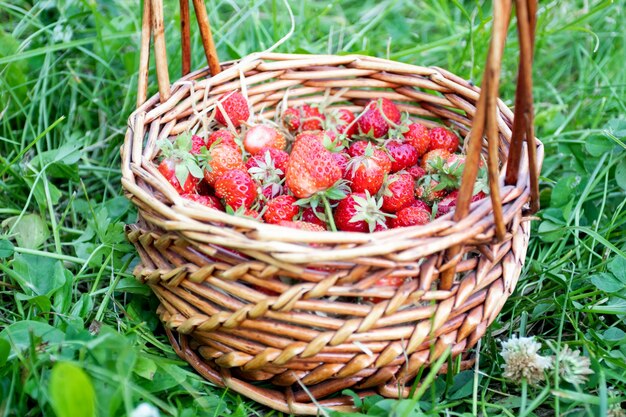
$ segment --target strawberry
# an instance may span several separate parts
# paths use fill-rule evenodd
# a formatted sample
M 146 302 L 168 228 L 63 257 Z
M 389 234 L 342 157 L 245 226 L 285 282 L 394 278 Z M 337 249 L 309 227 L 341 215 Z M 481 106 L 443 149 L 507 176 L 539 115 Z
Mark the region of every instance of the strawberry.
M 431 173 L 435 171 L 435 167 L 440 161 L 444 162 L 452 155 L 447 150 L 441 149 L 436 149 L 430 151 L 424 155 L 422 159 L 421 166 L 427 173 Z
M 216 197 L 223 198 L 227 205 L 235 209 L 241 207 L 250 208 L 257 196 L 257 185 L 247 172 L 241 169 L 233 169 L 218 177 L 214 184 Z
M 421 200 L 415 200 L 409 205 L 411 206 L 419 208 L 430 213 L 432 210 L 430 206 L 423 201 Z
M 254 125 L 246 133 L 244 139 L 244 149 L 253 155 L 257 154 L 264 148 L 268 147 L 280 150 L 284 150 L 286 143 L 285 137 L 273 127 L 266 125 Z
M 377 200 L 369 195 L 369 193 L 354 193 L 349 195 L 344 199 L 339 202 L 335 210 L 334 217 L 335 223 L 339 230 L 355 232 L 373 232 L 376 228 L 377 224 L 384 225 L 386 221 L 385 214 L 381 211 L 382 201 L 381 197 Z
M 430 142 L 428 150 L 442 149 L 446 150 L 451 153 L 456 152 L 459 146 L 459 139 L 454 133 L 447 129 L 442 127 L 436 127 L 429 131 Z
M 172 186 L 181 194 L 194 192 L 199 181 L 202 177 L 202 172 L 191 152 L 194 150 L 194 140 L 191 134 L 184 133 L 176 137 L 174 143 L 168 139 L 159 140 L 158 145 L 164 158 L 163 158 L 158 167 L 159 171 Z M 195 145 L 199 142 L 196 138 Z
M 231 93 L 226 93 L 219 97 L 218 100 L 220 102 L 225 114 L 222 111 L 219 106 L 216 105 L 215 119 L 221 124 L 225 126 L 229 126 L 227 120 L 229 120 L 235 128 L 240 127 L 241 123 L 247 121 L 250 115 L 249 106 L 247 101 L 241 93 L 236 91 Z
M 405 227 L 417 225 L 424 225 L 430 222 L 430 212 L 422 209 L 418 207 L 410 206 L 404 208 L 398 212 L 397 211 L 396 217 L 393 221 L 393 227 L 396 228 L 401 227 Z
M 442 199 L 447 195 L 447 191 L 443 188 L 439 182 L 431 176 L 424 176 L 418 183 L 418 185 L 415 190 L 415 193 L 417 197 L 423 200 L 427 203 L 431 203 L 438 201 Z
M 179 194 L 186 193 L 193 193 L 195 190 L 199 180 L 192 175 L 187 174 L 186 178 L 182 187 L 181 188 L 180 182 L 176 175 L 177 163 L 174 159 L 168 158 L 164 158 L 160 163 L 158 167 L 159 172 L 163 175 L 166 179 L 176 190 Z
M 294 143 L 290 157 L 287 165 L 286 176 L 286 184 L 295 196 L 299 198 L 308 198 L 318 193 L 326 191 L 341 179 L 341 168 L 336 164 L 331 152 L 325 148 L 322 142 L 322 135 L 306 133 L 297 135 L 301 137 Z
M 287 163 L 289 159 L 289 155 L 287 152 L 273 148 L 267 147 L 260 150 L 257 154 L 247 160 L 246 164 L 246 168 L 249 170 L 251 168 L 260 166 L 260 163 L 267 163 L 268 153 L 270 159 L 273 163 L 274 167 L 282 171 L 283 172 L 278 174 L 281 178 L 284 177 L 284 173 L 286 172 Z
M 413 178 L 414 180 L 418 180 L 424 176 L 425 174 L 426 176 L 426 171 L 422 168 L 416 165 L 414 165 L 406 170 Z
M 451 192 L 438 203 L 437 208 L 437 217 L 444 215 L 448 213 L 456 207 L 458 195 L 458 190 L 454 190 Z M 486 195 L 482 190 L 474 194 L 469 202 L 474 202 L 482 199 L 486 197 Z
M 345 177 L 348 168 L 349 158 L 345 153 L 332 153 L 332 156 L 335 164 L 341 169 L 342 177 Z
M 284 126 L 291 132 L 295 132 L 300 128 L 301 122 L 300 112 L 297 108 L 289 107 L 283 113 L 281 119 Z
M 410 144 L 394 140 L 395 141 L 390 141 L 386 144 L 386 148 L 392 160 L 391 172 L 394 173 L 417 164 L 418 158 L 418 153 L 414 147 Z
M 264 221 L 271 224 L 277 224 L 282 221 L 291 221 L 298 214 L 299 210 L 298 206 L 296 204 L 296 199 L 289 195 L 281 195 L 274 198 L 267 203 L 265 212 L 263 216 Z
M 337 109 L 332 111 L 329 116 L 331 127 L 338 133 L 344 135 L 348 138 L 352 138 L 353 135 L 357 133 L 357 127 L 356 123 L 353 123 L 356 117 L 355 117 L 354 113 L 347 109 Z
M 326 118 L 320 111 L 318 107 L 313 107 L 306 104 L 302 106 L 302 112 L 303 116 L 301 120 L 301 127 L 303 131 L 312 130 L 322 130 L 322 123 Z
M 326 231 L 325 228 L 317 224 L 311 223 L 304 221 L 282 221 L 277 224 L 281 226 L 307 231 Z
M 430 137 L 429 132 L 427 127 L 419 123 L 412 123 L 408 125 L 408 131 L 404 133 L 404 137 L 406 142 L 410 143 L 417 151 L 419 157 L 423 156 L 428 150 L 430 145 Z
M 225 129 L 219 129 L 219 130 L 212 132 L 208 139 L 206 144 L 207 148 L 209 148 L 217 143 L 223 144 L 239 149 L 239 147 L 235 141 L 235 136 L 229 131 Z
M 324 216 L 321 210 L 310 208 L 312 207 L 306 207 L 302 212 L 302 221 L 310 223 L 316 224 L 326 229 L 326 222 L 317 216 Z
M 225 143 L 215 143 L 208 149 L 204 149 L 199 158 L 202 166 L 204 169 L 204 177 L 207 183 L 214 186 L 216 179 L 227 172 L 234 169 L 244 169 L 244 166 L 241 153 L 239 148 L 235 148 Z
M 289 156 L 286 152 L 272 148 L 266 148 L 246 161 L 247 170 L 251 177 L 261 185 L 263 195 L 266 199 L 270 199 L 282 193 L 283 189 L 282 183 L 285 175 L 286 166 Z
M 370 143 L 371 142 L 365 141 L 357 141 L 352 143 L 349 147 L 347 151 L 350 156 L 353 157 L 362 156 L 365 152 L 366 149 Z
M 202 147 L 206 146 L 205 140 L 201 137 L 196 135 L 192 135 L 191 139 L 192 143 L 192 147 L 190 151 L 190 153 L 195 155 L 200 154 Z
M 391 168 L 391 162 L 385 152 L 370 145 L 362 156 L 352 158 L 348 165 L 348 169 L 345 178 L 351 182 L 351 189 L 355 193 L 368 191 L 372 195 L 376 194 L 382 186 L 385 175 L 389 173 Z
M 385 212 L 394 213 L 411 204 L 415 200 L 414 193 L 414 183 L 412 177 L 408 174 L 392 174 L 387 179 L 383 195 L 383 201 L 382 208 Z
M 358 129 L 361 134 L 374 138 L 380 138 L 386 135 L 391 127 L 398 124 L 401 119 L 401 113 L 394 103 L 386 98 L 370 101 L 359 118 L 357 122 Z
M 398 288 L 405 282 L 405 277 L 393 276 L 388 275 L 378 280 L 374 285 L 374 287 L 387 287 Z M 364 297 L 364 301 L 366 301 L 374 303 L 378 303 L 386 299 L 375 297 Z
M 194 201 L 206 206 L 217 210 L 224 211 L 224 207 L 223 206 L 217 197 L 213 196 L 209 196 L 196 194 L 183 194 L 182 197 L 189 200 Z

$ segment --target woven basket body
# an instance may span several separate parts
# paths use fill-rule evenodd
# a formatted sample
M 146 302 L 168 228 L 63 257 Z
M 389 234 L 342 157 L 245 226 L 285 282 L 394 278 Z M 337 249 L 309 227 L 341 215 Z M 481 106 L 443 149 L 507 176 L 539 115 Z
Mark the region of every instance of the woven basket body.
M 135 244 L 142 261 L 135 274 L 150 286 L 161 302 L 159 313 L 167 328 L 177 332 L 181 339 L 174 342 L 180 354 L 207 378 L 276 408 L 297 413 L 315 413 L 309 394 L 325 406 L 345 403 L 345 398 L 322 400 L 327 395 L 344 389 L 373 390 L 386 396 L 406 395 L 413 376 L 449 348 L 457 356 L 475 345 L 515 287 L 524 260 L 529 234 L 529 224 L 522 221 L 522 210 L 530 197 L 528 175 L 522 171 L 517 184 L 500 188 L 507 234 L 503 242 L 494 243 L 495 227 L 489 198 L 473 204 L 469 216 L 455 223 L 450 213 L 427 225 L 367 234 L 306 232 L 260 223 L 202 207 L 180 197 L 156 170 L 156 140 L 200 126 L 203 112 L 211 107 L 218 95 L 244 86 L 255 111 L 270 119 L 287 94 L 289 104 L 318 102 L 336 93 L 342 107 L 347 99 L 358 111 L 369 97 L 388 97 L 416 118 L 436 118 L 467 134 L 480 90 L 442 69 L 413 66 L 362 56 L 306 56 L 269 54 L 247 57 L 242 64 L 232 64 L 215 77 L 205 80 L 206 70 L 192 74 L 176 84 L 168 101 L 149 100 L 130 117 L 127 139 L 123 149 L 124 188 L 138 207 L 142 221 L 129 229 L 129 239 Z M 439 273 L 450 265 L 445 251 L 461 242 L 462 246 L 453 287 L 446 291 L 438 288 Z M 499 155 L 506 158 L 513 114 L 501 101 L 498 105 L 500 144 Z M 400 289 L 373 287 L 380 278 L 388 275 L 407 277 Z M 243 381 L 267 381 L 278 388 L 260 388 Z M 382 301 L 362 304 L 357 300 L 374 296 Z M 286 284 L 278 277 L 288 277 L 297 284 Z M 425 94 L 424 88 L 441 94 Z M 543 145 L 537 142 L 540 159 Z M 299 384 L 308 386 L 308 394 Z
M 210 67 L 191 73 L 170 85 L 166 70 L 158 73 L 160 93 L 144 102 L 147 80 L 147 56 L 142 54 L 149 44 L 150 31 L 143 37 L 138 108 L 131 116 L 122 152 L 122 183 L 127 195 L 139 210 L 139 223 L 127 227 L 128 238 L 136 247 L 141 260 L 135 271 L 137 278 L 149 285 L 160 301 L 158 312 L 176 352 L 206 378 L 275 409 L 294 414 L 317 414 L 319 406 L 350 410 L 353 399 L 337 394 L 348 387 L 361 395 L 376 393 L 389 397 L 407 396 L 418 372 L 445 354 L 460 358 L 460 366 L 469 363 L 466 353 L 477 343 L 514 289 L 525 258 L 531 225 L 522 217 L 531 199 L 536 202 L 536 180 L 543 157 L 543 145 L 533 137 L 529 62 L 525 62 L 523 41 L 515 114 L 526 105 L 524 116 L 515 119 L 512 111 L 497 97 L 497 70 L 508 25 L 509 2 L 497 17 L 483 90 L 441 68 L 423 67 L 363 56 L 300 55 L 261 53 L 220 65 L 210 58 Z M 475 178 L 464 179 L 457 210 L 425 225 L 372 233 L 308 232 L 271 225 L 213 210 L 181 197 L 157 170 L 158 141 L 189 130 L 203 134 L 215 127 L 211 119 L 219 95 L 235 90 L 246 94 L 256 117 L 273 120 L 282 106 L 321 102 L 359 112 L 371 98 L 387 97 L 415 119 L 428 126 L 447 125 L 464 136 L 469 166 L 477 169 L 480 152 L 486 156 L 492 197 L 461 206 L 464 189 L 470 197 Z M 163 63 L 162 26 L 154 24 L 157 68 Z M 381 278 L 390 276 L 406 278 L 399 288 L 375 286 Z M 162 18 L 158 0 L 151 1 L 156 23 Z M 202 0 L 193 0 L 202 22 Z M 526 30 L 533 33 L 532 19 L 526 19 Z M 144 30 L 152 12 L 145 8 Z M 182 44 L 188 67 L 188 47 Z M 522 137 L 531 138 L 522 149 Z

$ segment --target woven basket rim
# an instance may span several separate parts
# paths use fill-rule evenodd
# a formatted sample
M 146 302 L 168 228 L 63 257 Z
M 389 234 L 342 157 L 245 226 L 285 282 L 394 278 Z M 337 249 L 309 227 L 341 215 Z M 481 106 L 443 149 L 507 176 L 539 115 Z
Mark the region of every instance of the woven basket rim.
M 309 68 L 332 65 L 344 68 L 374 68 L 387 73 L 397 73 L 412 77 L 423 77 L 449 85 L 455 82 L 463 92 L 478 96 L 480 88 L 439 67 L 423 67 L 370 56 L 352 54 L 344 56 L 270 53 L 254 53 L 240 59 L 223 63 L 223 71 L 212 78 L 205 78 L 209 73 L 209 67 L 202 68 L 172 83 L 172 95 L 167 101 L 159 104 L 159 93 L 154 95 L 130 115 L 128 131 L 122 149 L 123 185 L 129 197 L 135 201 L 142 201 L 157 212 L 158 217 L 145 213 L 149 220 L 167 230 L 174 230 L 203 233 L 216 233 L 216 228 L 243 228 L 254 232 L 247 235 L 251 239 L 282 246 L 278 251 L 294 252 L 284 260 L 296 263 L 306 262 L 309 254 L 326 250 L 327 259 L 349 259 L 349 252 L 342 248 L 342 256 L 332 256 L 333 249 L 312 247 L 311 243 L 362 245 L 353 251 L 355 256 L 381 256 L 404 247 L 411 248 L 410 240 L 444 237 L 451 243 L 447 245 L 436 245 L 438 250 L 480 235 L 484 238 L 493 235 L 492 203 L 489 198 L 473 203 L 468 216 L 459 222 L 452 220 L 453 212 L 442 216 L 425 226 L 414 226 L 371 233 L 347 232 L 308 232 L 260 222 L 228 214 L 185 199 L 177 193 L 171 185 L 157 174 L 153 160 L 157 153 L 152 154 L 153 158 L 141 157 L 141 167 L 134 160 L 131 164 L 131 154 L 139 155 L 137 139 L 133 137 L 139 124 L 157 121 L 181 103 L 190 92 L 203 90 L 210 95 L 211 86 L 218 87 L 226 82 L 235 83 L 244 81 L 243 73 L 253 70 L 264 72 L 304 67 Z M 517 186 L 503 186 L 500 181 L 500 191 L 504 208 L 509 208 L 507 219 L 524 206 L 529 197 L 529 181 L 527 155 L 524 151 Z M 514 114 L 502 100 L 498 98 L 498 112 L 503 121 L 501 128 L 506 129 Z M 168 205 L 137 185 L 134 177 L 140 177 L 169 200 Z M 543 144 L 536 138 L 537 154 L 540 168 L 543 157 Z M 164 135 L 165 128 L 171 125 L 172 121 L 160 126 L 159 137 L 170 136 L 171 131 Z M 507 155 L 508 144 L 505 137 L 500 151 Z M 500 180 L 504 177 L 506 166 L 500 163 Z M 478 228 L 472 226 L 481 221 L 485 223 Z M 386 246 L 389 250 L 381 252 L 381 246 Z M 220 223 L 219 227 L 210 224 Z M 371 249 L 363 251 L 364 246 Z

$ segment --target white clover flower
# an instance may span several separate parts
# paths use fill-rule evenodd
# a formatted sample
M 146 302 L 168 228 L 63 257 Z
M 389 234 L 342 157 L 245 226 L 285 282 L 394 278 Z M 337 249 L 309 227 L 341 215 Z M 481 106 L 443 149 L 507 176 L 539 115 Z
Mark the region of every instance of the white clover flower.
M 154 406 L 148 403 L 141 403 L 131 412 L 130 417 L 160 417 L 160 413 L 158 409 Z
M 504 371 L 504 377 L 518 384 L 524 379 L 531 385 L 535 385 L 539 382 L 545 380 L 545 371 L 551 368 L 552 362 L 550 358 L 542 356 L 538 354 L 541 344 L 535 341 L 534 337 L 526 337 L 518 338 L 515 336 L 507 341 L 502 341 L 502 350 L 501 355 L 506 363 L 503 365 Z
M 565 346 L 558 355 L 558 361 L 559 375 L 566 381 L 575 385 L 580 385 L 587 381 L 589 375 L 594 372 L 590 369 L 590 359 L 585 356 L 581 356 L 581 352 L 578 350 L 572 350 L 566 344 Z

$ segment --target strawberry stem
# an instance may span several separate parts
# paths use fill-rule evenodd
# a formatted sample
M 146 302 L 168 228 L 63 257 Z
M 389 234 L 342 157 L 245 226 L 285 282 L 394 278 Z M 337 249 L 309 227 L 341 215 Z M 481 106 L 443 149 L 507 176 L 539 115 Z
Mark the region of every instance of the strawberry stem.
M 324 205 L 326 217 L 332 231 L 336 232 L 337 230 L 334 220 L 334 219 L 330 205 L 330 204 L 327 198 L 324 194 L 321 194 L 321 199 Z

